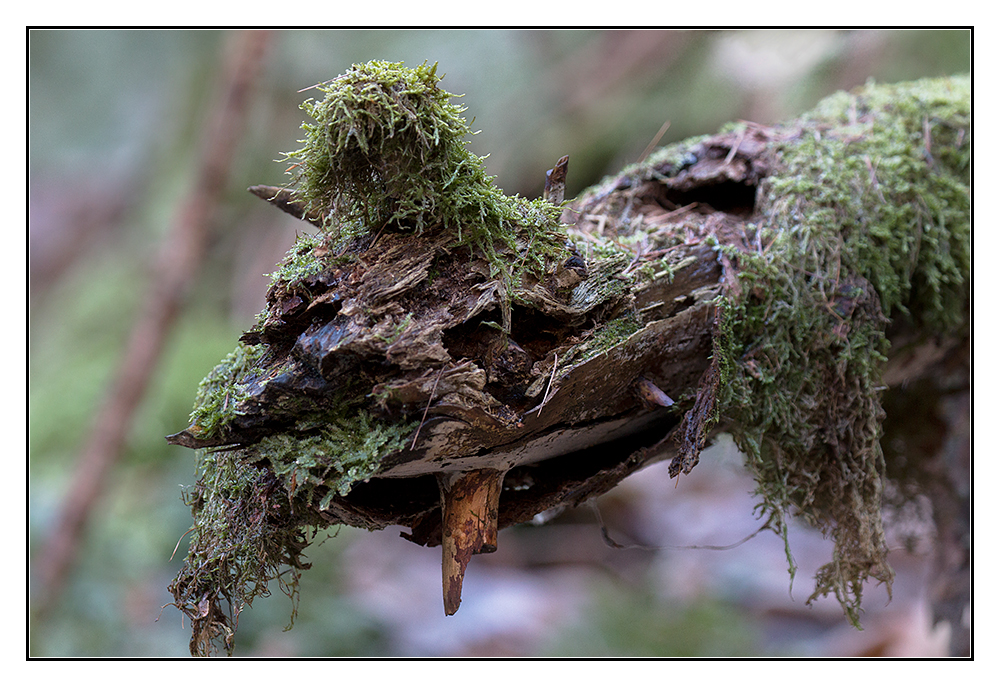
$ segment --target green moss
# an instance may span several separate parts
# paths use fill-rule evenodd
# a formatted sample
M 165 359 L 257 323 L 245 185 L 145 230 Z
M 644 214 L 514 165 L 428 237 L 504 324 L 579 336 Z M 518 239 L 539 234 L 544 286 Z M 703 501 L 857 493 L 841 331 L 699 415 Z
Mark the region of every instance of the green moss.
M 191 507 L 194 519 L 188 553 L 183 567 L 170 586 L 177 607 L 187 615 L 192 625 L 191 654 L 205 656 L 216 652 L 218 642 L 229 655 L 234 650 L 233 639 L 240 612 L 258 597 L 269 595 L 268 582 L 277 580 L 281 589 L 292 599 L 292 621 L 297 613 L 299 572 L 310 567 L 301 554 L 310 541 L 310 531 L 323 524 L 317 518 L 310 520 L 301 513 L 293 514 L 290 501 L 268 471 L 248 464 L 231 451 L 198 451 L 199 482 L 185 493 L 185 502 Z
M 328 265 L 322 258 L 326 237 L 321 234 L 304 234 L 296 237 L 295 242 L 275 271 L 271 275 L 271 285 L 296 283 L 322 272 Z
M 246 457 L 258 462 L 266 459 L 275 473 L 287 487 L 290 497 L 301 499 L 307 504 L 318 500 L 321 511 L 327 506 L 334 495 L 346 496 L 356 483 L 368 479 L 377 472 L 381 458 L 404 447 L 408 436 L 417 426 L 418 422 L 385 423 L 374 420 L 368 413 L 362 411 L 350 417 L 332 418 L 316 426 L 303 427 L 299 432 L 278 434 L 267 437 L 247 451 Z M 317 499 L 317 487 L 323 491 L 321 499 Z
M 937 333 L 953 333 L 965 324 L 969 296 L 969 273 L 971 262 L 971 81 L 967 78 L 925 80 L 892 86 L 870 86 L 852 94 L 840 93 L 826 100 L 804 118 L 813 135 L 806 135 L 783 150 L 788 173 L 774 183 L 770 198 L 793 197 L 809 199 L 800 207 L 786 209 L 790 219 L 807 215 L 812 231 L 840 237 L 845 242 L 840 252 L 845 265 L 871 282 L 881 297 L 883 312 L 912 316 L 921 327 Z
M 194 408 L 190 417 L 191 426 L 188 430 L 199 436 L 214 436 L 239 413 L 238 405 L 248 397 L 245 382 L 252 372 L 259 371 L 255 366 L 263 352 L 263 347 L 244 344 L 240 342 L 234 351 L 230 354 L 206 376 L 199 385 Z
M 387 336 L 380 335 L 380 337 L 385 343 L 390 345 L 398 341 L 402 335 L 410 325 L 413 319 L 413 313 L 408 313 L 394 328 L 392 332 Z
M 624 315 L 603 325 L 587 343 L 591 352 L 598 354 L 610 349 L 634 334 L 643 327 L 635 312 L 629 312 Z
M 833 561 L 819 570 L 815 595 L 835 594 L 852 622 L 858 625 L 863 583 L 867 577 L 891 584 L 881 517 L 884 461 L 880 447 L 882 372 L 889 346 L 886 330 L 891 318 L 909 320 L 927 336 L 960 335 L 968 331 L 971 268 L 970 181 L 971 129 L 968 79 L 939 79 L 888 87 L 873 86 L 827 99 L 800 121 L 801 134 L 780 144 L 780 170 L 767 182 L 758 252 L 726 249 L 739 266 L 739 292 L 722 301 L 715 347 L 720 376 L 717 412 L 735 422 L 737 439 L 756 478 L 762 511 L 776 531 L 787 535 L 786 514 L 795 512 L 830 535 L 835 544 Z
M 338 246 L 315 259 L 308 253 L 322 239 L 302 239 L 275 274 L 273 283 L 290 283 L 319 271 L 333 259 L 343 259 L 348 246 L 357 239 L 383 231 L 448 231 L 454 235 L 453 247 L 470 246 L 489 261 L 493 277 L 500 278 L 504 325 L 509 328 L 509 302 L 526 270 L 541 276 L 549 262 L 567 256 L 565 229 L 559 224 L 560 208 L 542 199 L 529 200 L 504 194 L 486 173 L 484 160 L 468 151 L 468 140 L 473 134 L 462 114 L 464 108 L 451 102 L 455 96 L 439 88 L 435 64 L 408 68 L 399 63 L 376 61 L 353 66 L 346 74 L 318 87 L 325 98 L 305 102 L 302 107 L 316 121 L 304 124 L 303 148 L 287 155 L 287 161 L 293 161 L 295 194 L 312 215 L 323 217 L 323 228 Z
M 293 601 L 292 622 L 297 611 L 299 574 L 310 566 L 301 555 L 318 529 L 327 525 L 312 507 L 326 508 L 335 495 L 346 496 L 355 484 L 375 475 L 383 456 L 402 448 L 417 422 L 391 424 L 378 421 L 363 411 L 350 416 L 304 419 L 295 431 L 268 436 L 252 446 L 232 450 L 198 451 L 198 482 L 185 493 L 185 503 L 191 507 L 194 520 L 193 533 L 184 566 L 170 587 L 176 605 L 193 621 L 192 654 L 213 654 L 219 642 L 227 653 L 232 653 L 232 642 L 240 611 L 258 597 L 269 595 L 268 584 L 274 580 Z M 235 366 L 226 368 L 220 379 L 229 379 Z
M 439 224 L 455 232 L 459 243 L 473 242 L 491 253 L 496 240 L 513 247 L 512 225 L 541 227 L 557 223 L 557 210 L 503 195 L 486 173 L 483 159 L 468 151 L 468 138 L 474 134 L 461 114 L 465 109 L 451 102 L 454 95 L 438 87 L 437 65 L 424 64 L 410 70 L 399 63 L 375 61 L 353 66 L 351 70 L 318 88 L 325 96 L 321 101 L 309 100 L 302 106 L 316 122 L 303 124 L 306 135 L 303 148 L 287 156 L 295 162 L 297 194 L 312 212 L 324 216 L 327 230 L 373 232 L 390 225 L 420 232 Z
M 642 323 L 634 312 L 629 311 L 625 314 L 602 325 L 582 342 L 570 348 L 559 362 L 560 369 L 567 369 L 603 354 L 622 343 L 642 328 Z

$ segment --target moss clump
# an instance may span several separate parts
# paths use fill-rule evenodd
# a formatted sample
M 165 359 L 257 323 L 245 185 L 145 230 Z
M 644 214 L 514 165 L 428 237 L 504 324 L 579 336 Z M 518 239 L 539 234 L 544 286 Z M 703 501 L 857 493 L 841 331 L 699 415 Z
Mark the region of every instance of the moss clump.
M 248 398 L 245 381 L 255 372 L 260 372 L 256 366 L 264 347 L 239 343 L 236 349 L 218 364 L 202 381 L 199 385 L 194 408 L 190 416 L 191 426 L 189 430 L 201 436 L 212 436 L 217 434 L 239 414 L 239 405 Z
M 870 86 L 852 94 L 840 93 L 825 100 L 804 117 L 812 130 L 784 151 L 789 174 L 774 184 L 770 196 L 803 198 L 801 207 L 785 209 L 792 219 L 809 214 L 809 224 L 829 233 L 840 234 L 844 244 L 840 252 L 848 266 L 870 281 L 880 296 L 884 313 L 912 318 L 921 329 L 938 334 L 953 334 L 967 324 L 971 257 L 971 81 L 967 78 L 931 79 L 890 86 Z
M 801 134 L 779 145 L 779 172 L 767 182 L 756 250 L 728 250 L 739 267 L 738 292 L 723 300 L 715 348 L 719 371 L 718 412 L 735 421 L 737 439 L 756 478 L 763 512 L 777 531 L 786 535 L 785 514 L 799 514 L 831 536 L 835 544 L 833 561 L 819 570 L 815 595 L 835 594 L 853 624 L 858 625 L 863 581 L 870 576 L 889 585 L 892 578 L 882 526 L 881 375 L 889 344 L 886 333 L 890 318 L 912 322 L 926 336 L 959 336 L 968 331 L 971 269 L 970 182 L 971 129 L 969 79 L 941 79 L 889 87 L 872 86 L 826 100 L 800 121 Z
M 316 426 L 304 427 L 300 432 L 271 435 L 250 449 L 246 449 L 245 458 L 258 462 L 267 461 L 275 475 L 286 485 L 290 497 L 300 499 L 307 503 L 318 502 L 320 510 L 325 509 L 333 495 L 347 496 L 353 485 L 375 475 L 382 457 L 405 447 L 407 437 L 417 426 L 417 422 L 388 424 L 374 420 L 368 413 L 361 411 L 349 417 L 332 418 Z
M 530 227 L 552 223 L 551 208 L 505 196 L 486 173 L 483 159 L 468 151 L 468 139 L 473 133 L 462 115 L 464 108 L 451 102 L 454 95 L 438 88 L 437 65 L 425 64 L 409 70 L 400 63 L 375 61 L 356 66 L 341 76 L 317 88 L 326 95 L 321 101 L 309 100 L 301 106 L 316 122 L 303 124 L 306 135 L 303 148 L 287 156 L 296 163 L 297 196 L 311 212 L 323 217 L 326 229 L 376 231 L 388 225 L 422 231 L 438 224 L 456 232 L 461 237 L 486 245 L 498 239 L 509 243 L 511 222 Z
M 175 604 L 192 622 L 191 654 L 204 656 L 214 653 L 220 637 L 223 650 L 232 655 L 233 639 L 241 611 L 258 597 L 268 595 L 268 582 L 276 579 L 285 593 L 293 600 L 292 620 L 297 610 L 299 572 L 310 567 L 301 554 L 310 541 L 309 529 L 321 526 L 322 522 L 305 519 L 302 512 L 293 513 L 290 502 L 271 472 L 243 462 L 233 451 L 210 452 L 199 451 L 199 478 L 195 486 L 185 493 L 185 503 L 191 507 L 195 522 L 185 564 L 169 588 L 175 599 Z
M 295 242 L 275 271 L 271 274 L 271 284 L 297 284 L 308 278 L 316 275 L 328 267 L 328 261 L 323 259 L 329 252 L 328 238 L 323 234 L 304 234 L 298 236 Z
M 326 97 L 307 101 L 301 106 L 316 121 L 302 125 L 306 135 L 301 149 L 286 156 L 293 163 L 295 196 L 311 216 L 323 217 L 323 231 L 338 244 L 334 251 L 325 246 L 316 260 L 307 256 L 317 253 L 316 238 L 301 238 L 273 278 L 286 283 L 343 257 L 358 240 L 382 231 L 447 231 L 454 234 L 454 246 L 470 245 L 490 262 L 492 276 L 501 278 L 504 326 L 509 328 L 510 300 L 525 270 L 542 275 L 548 262 L 566 257 L 566 235 L 558 220 L 562 209 L 542 199 L 530 200 L 504 194 L 485 171 L 484 159 L 468 151 L 469 139 L 474 133 L 462 115 L 464 108 L 451 102 L 456 96 L 438 87 L 437 64 L 406 68 L 400 63 L 376 61 L 354 66 L 342 76 L 317 87 Z
M 269 595 L 268 584 L 275 579 L 293 602 L 292 621 L 297 609 L 299 574 L 309 567 L 302 554 L 317 530 L 329 524 L 318 515 L 335 495 L 348 495 L 353 485 L 374 475 L 382 456 L 402 448 L 417 423 L 387 424 L 363 412 L 324 420 L 314 413 L 311 427 L 305 419 L 296 432 L 271 435 L 252 446 L 229 450 L 198 450 L 198 482 L 185 495 L 185 502 L 191 509 L 194 520 L 193 533 L 184 565 L 170 587 L 176 604 L 192 621 L 191 654 L 209 655 L 220 641 L 223 649 L 231 655 L 240 612 L 260 596 Z M 238 366 L 220 365 L 212 394 L 220 394 Z

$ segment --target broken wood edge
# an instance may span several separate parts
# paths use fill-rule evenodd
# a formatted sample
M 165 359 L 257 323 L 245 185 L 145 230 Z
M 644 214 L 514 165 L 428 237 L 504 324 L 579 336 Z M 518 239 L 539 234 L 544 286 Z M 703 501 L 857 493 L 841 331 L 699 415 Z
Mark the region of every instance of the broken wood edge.
M 466 568 L 474 554 L 495 552 L 497 548 L 499 501 L 505 470 L 480 469 L 462 473 L 440 473 L 438 477 L 442 508 L 442 581 L 444 608 L 447 616 L 454 615 L 459 607 Z
M 294 191 L 286 188 L 264 185 L 255 185 L 246 189 L 251 193 L 298 219 L 305 221 L 317 227 L 322 228 L 322 217 L 308 210 L 304 203 L 296 198 Z
M 546 171 L 543 198 L 554 205 L 561 205 L 564 200 L 569 157 L 568 155 L 564 155 L 559 159 L 554 167 Z

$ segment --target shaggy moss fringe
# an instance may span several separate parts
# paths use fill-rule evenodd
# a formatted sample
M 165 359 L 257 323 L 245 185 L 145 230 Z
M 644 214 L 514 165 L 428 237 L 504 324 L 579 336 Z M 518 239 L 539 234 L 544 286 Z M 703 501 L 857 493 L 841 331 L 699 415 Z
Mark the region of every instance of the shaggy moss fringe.
M 780 145 L 780 171 L 768 181 L 763 201 L 765 219 L 751 242 L 761 248 L 730 253 L 739 266 L 739 292 L 722 301 L 716 351 L 720 359 L 719 414 L 732 420 L 737 440 L 757 481 L 761 511 L 787 542 L 786 514 L 799 515 L 834 539 L 833 560 L 818 571 L 814 597 L 834 593 L 852 624 L 859 625 L 863 581 L 870 577 L 892 587 L 882 520 L 882 490 L 885 466 L 880 444 L 882 372 L 889 348 L 886 330 L 891 318 L 907 320 L 928 337 L 962 335 L 969 327 L 971 252 L 970 172 L 971 134 L 969 79 L 925 80 L 897 86 L 873 86 L 829 98 L 800 120 L 801 134 Z

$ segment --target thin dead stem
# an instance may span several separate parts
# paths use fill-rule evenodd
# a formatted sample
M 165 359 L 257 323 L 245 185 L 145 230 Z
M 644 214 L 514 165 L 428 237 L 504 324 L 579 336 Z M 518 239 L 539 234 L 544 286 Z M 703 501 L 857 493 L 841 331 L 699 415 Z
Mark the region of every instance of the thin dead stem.
M 539 415 L 547 402 L 549 400 L 551 388 L 558 366 L 558 357 L 557 353 L 554 353 L 554 360 L 551 374 L 541 403 L 536 414 Z
M 414 450 L 421 430 L 426 420 L 429 409 L 434 397 L 439 382 L 444 370 L 443 366 L 439 371 L 437 375 L 425 408 L 420 424 L 415 432 L 413 440 L 411 444 L 410 451 Z

